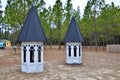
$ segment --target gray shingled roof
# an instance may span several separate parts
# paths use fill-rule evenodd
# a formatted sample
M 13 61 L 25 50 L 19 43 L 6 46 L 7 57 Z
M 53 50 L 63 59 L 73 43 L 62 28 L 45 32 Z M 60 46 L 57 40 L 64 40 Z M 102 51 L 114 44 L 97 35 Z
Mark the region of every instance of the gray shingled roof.
M 42 26 L 40 22 L 36 11 L 33 5 L 32 6 L 29 12 L 24 24 L 20 33 L 18 37 L 18 41 L 23 41 L 21 42 L 26 41 L 46 41 L 46 37 L 42 28 Z
M 65 38 L 64 37 L 64 42 L 83 42 L 84 40 L 78 26 L 76 22 L 74 17 L 73 17 L 69 25 Z

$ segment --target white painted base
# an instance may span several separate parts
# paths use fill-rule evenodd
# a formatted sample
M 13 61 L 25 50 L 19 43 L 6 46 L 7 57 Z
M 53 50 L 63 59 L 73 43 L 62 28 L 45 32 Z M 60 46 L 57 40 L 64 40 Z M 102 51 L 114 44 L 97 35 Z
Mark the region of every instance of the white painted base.
M 24 64 L 21 66 L 22 70 L 21 68 L 22 72 L 31 73 L 36 73 L 43 72 L 44 71 L 44 67 L 43 64 L 33 65 L 35 64 L 26 65 L 28 64 Z
M 81 64 L 82 62 L 81 58 L 67 58 L 66 61 L 67 64 Z

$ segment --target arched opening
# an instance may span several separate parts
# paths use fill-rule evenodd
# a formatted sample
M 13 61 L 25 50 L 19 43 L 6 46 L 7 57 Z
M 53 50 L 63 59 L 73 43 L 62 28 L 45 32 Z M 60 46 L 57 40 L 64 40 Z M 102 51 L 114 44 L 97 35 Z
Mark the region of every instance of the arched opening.
M 71 47 L 69 45 L 68 49 L 69 53 L 69 57 L 71 57 Z
M 41 62 L 41 50 L 42 50 L 40 46 L 38 48 L 38 62 Z
M 24 47 L 23 50 L 23 62 L 26 62 L 26 47 Z
M 78 56 L 77 55 L 77 48 L 78 47 L 74 46 L 74 57 Z
M 80 45 L 79 46 L 79 56 L 81 56 Z
M 33 63 L 34 61 L 34 51 L 35 51 L 33 46 L 31 46 L 30 49 L 30 62 Z

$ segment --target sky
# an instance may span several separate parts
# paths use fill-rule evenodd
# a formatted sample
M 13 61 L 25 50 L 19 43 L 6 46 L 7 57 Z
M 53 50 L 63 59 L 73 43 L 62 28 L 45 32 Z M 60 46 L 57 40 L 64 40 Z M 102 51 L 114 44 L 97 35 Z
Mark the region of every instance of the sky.
M 81 15 L 83 15 L 85 6 L 86 6 L 88 0 L 72 0 L 73 8 L 76 9 L 77 9 L 78 5 L 80 8 Z M 117 7 L 119 5 L 120 7 L 120 0 L 105 0 L 106 5 L 107 4 L 111 4 L 111 2 L 114 2 Z M 46 3 L 46 9 L 49 5 L 53 6 L 54 5 L 56 0 L 44 0 Z M 3 8 L 2 9 L 2 10 L 6 9 L 4 8 L 6 5 L 6 1 L 8 0 L 1 0 Z M 61 0 L 63 4 L 63 6 L 66 2 L 66 0 Z

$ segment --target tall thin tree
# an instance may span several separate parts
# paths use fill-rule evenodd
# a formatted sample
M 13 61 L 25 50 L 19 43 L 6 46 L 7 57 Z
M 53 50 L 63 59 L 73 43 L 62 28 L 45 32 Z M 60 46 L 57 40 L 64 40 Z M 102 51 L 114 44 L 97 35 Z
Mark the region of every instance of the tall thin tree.
M 53 7 L 53 11 L 54 21 L 56 25 L 56 26 L 58 29 L 58 42 L 59 46 L 58 49 L 61 49 L 61 28 L 63 15 L 63 9 L 61 0 L 56 0 L 55 5 Z

